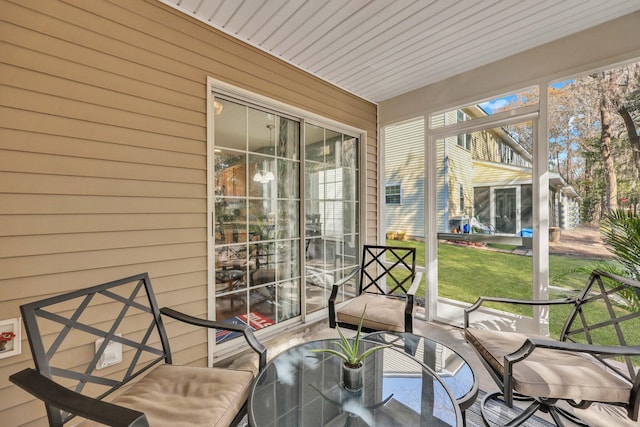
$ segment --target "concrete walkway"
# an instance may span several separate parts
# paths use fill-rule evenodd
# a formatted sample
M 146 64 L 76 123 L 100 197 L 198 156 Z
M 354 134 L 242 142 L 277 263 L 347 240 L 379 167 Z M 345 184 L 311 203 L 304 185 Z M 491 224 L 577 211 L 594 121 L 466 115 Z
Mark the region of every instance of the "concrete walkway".
M 576 228 L 569 230 L 561 230 L 560 242 L 549 242 L 549 253 L 557 255 L 565 255 L 598 260 L 611 258 L 612 254 L 606 247 L 602 241 L 600 232 L 598 227 L 584 224 L 581 224 Z

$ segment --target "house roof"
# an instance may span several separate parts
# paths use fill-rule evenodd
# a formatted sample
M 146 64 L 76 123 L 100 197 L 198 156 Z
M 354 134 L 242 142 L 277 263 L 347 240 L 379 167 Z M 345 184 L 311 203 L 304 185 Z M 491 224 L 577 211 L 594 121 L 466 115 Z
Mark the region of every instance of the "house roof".
M 640 9 L 640 0 L 457 0 L 341 0 L 321 1 L 299 0 L 158 0 L 361 97 L 374 102 L 379 102 L 603 23 Z

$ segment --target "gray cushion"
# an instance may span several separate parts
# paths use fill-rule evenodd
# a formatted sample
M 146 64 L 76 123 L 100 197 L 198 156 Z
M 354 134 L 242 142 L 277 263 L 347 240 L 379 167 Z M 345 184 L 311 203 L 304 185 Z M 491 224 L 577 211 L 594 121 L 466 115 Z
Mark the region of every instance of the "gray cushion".
M 631 384 L 607 368 L 596 359 L 586 354 L 541 348 L 537 348 L 529 357 L 513 365 L 514 389 L 518 392 L 528 396 L 605 402 L 612 403 L 630 401 Z M 546 339 L 550 338 L 512 332 L 485 330 L 469 328 L 466 332 L 467 339 L 500 376 L 504 374 L 504 357 L 520 348 L 528 337 Z

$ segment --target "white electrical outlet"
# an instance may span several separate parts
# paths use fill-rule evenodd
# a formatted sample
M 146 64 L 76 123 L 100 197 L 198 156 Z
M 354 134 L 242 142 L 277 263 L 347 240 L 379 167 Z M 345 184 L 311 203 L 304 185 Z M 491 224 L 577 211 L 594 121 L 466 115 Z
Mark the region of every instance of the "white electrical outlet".
M 98 361 L 95 369 L 102 369 L 116 364 L 122 362 L 122 345 L 120 342 L 110 341 L 107 345 L 102 355 Z M 105 339 L 101 338 L 95 341 L 95 348 L 96 354 Z M 121 334 L 117 334 L 115 335 L 121 337 Z

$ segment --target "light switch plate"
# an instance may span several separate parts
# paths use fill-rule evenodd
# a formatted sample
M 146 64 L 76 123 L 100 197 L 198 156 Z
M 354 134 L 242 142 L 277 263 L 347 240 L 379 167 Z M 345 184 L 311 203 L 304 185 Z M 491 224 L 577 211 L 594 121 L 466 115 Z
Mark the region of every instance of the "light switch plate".
M 122 343 L 114 341 L 110 341 L 107 345 L 102 355 L 98 361 L 96 367 L 99 370 L 116 364 L 122 362 Z M 96 354 L 105 339 L 101 338 L 95 341 L 95 348 Z M 121 337 L 121 334 L 117 334 L 115 335 Z

